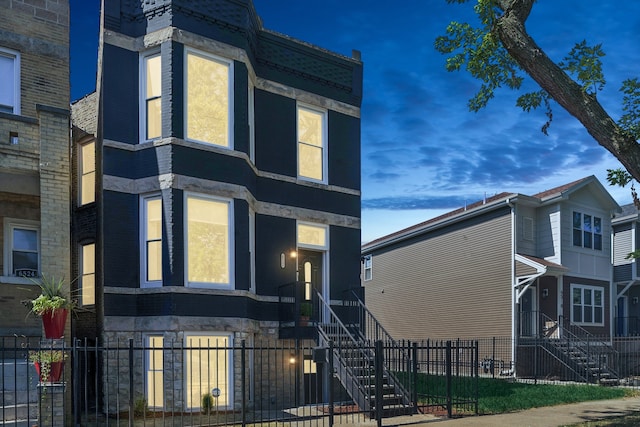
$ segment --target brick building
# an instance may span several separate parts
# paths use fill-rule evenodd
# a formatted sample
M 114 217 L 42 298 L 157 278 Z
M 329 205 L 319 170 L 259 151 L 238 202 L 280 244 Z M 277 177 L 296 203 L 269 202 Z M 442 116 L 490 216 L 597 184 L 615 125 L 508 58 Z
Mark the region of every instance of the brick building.
M 0 335 L 41 335 L 41 321 L 36 316 L 27 316 L 29 309 L 20 302 L 39 295 L 39 289 L 29 278 L 44 274 L 70 279 L 70 222 L 69 137 L 69 3 L 65 0 L 38 2 L 7 0 L 0 3 L 0 223 L 0 242 L 2 249 L 0 280 Z
M 171 341 L 188 347 L 207 342 L 229 347 L 242 341 L 280 343 L 296 339 L 317 340 L 317 333 L 311 327 L 302 333 L 296 320 L 282 317 L 300 302 L 283 304 L 282 293 L 304 288 L 305 300 L 321 295 L 327 301 L 339 300 L 347 289 L 359 286 L 360 232 L 360 108 L 362 93 L 362 64 L 358 56 L 345 57 L 264 29 L 250 0 L 184 0 L 144 1 L 104 0 L 96 92 L 73 104 L 74 140 L 73 242 L 82 310 L 75 321 L 75 336 L 102 343 L 114 343 L 131 338 L 150 349 L 141 380 L 149 407 L 167 410 L 197 410 L 203 390 L 189 378 L 150 364 Z M 225 360 L 221 367 L 208 371 L 207 383 L 219 385 L 221 407 L 232 408 L 240 404 L 237 360 Z M 186 365 L 199 363 L 187 353 L 170 357 L 184 357 Z M 115 378 L 105 378 L 105 387 L 118 384 Z M 172 394 L 184 388 L 190 391 L 180 397 Z M 256 389 L 268 389 L 269 384 L 256 384 Z

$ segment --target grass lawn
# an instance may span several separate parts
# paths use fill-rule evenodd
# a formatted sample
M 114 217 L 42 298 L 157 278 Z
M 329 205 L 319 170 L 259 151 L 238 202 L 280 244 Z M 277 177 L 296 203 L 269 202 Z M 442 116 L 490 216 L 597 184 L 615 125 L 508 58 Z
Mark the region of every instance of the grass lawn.
M 496 414 L 517 411 L 537 407 L 558 405 L 593 400 L 611 399 L 638 395 L 638 391 L 634 390 L 612 387 L 606 387 L 594 385 L 556 385 L 519 383 L 501 379 L 478 378 L 478 408 L 479 414 Z M 423 396 L 435 395 L 446 396 L 445 379 L 441 376 L 419 374 L 418 381 L 418 394 L 423 402 L 428 402 L 427 398 L 422 399 Z M 454 397 L 463 399 L 473 397 L 475 379 L 457 377 L 454 381 L 453 391 Z

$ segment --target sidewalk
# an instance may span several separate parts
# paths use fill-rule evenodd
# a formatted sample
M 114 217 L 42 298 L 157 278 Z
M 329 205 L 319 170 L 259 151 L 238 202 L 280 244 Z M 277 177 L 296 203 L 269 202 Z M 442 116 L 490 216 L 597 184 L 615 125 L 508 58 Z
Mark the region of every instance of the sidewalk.
M 414 424 L 424 427 L 446 427 L 469 426 L 485 427 L 506 426 L 531 427 L 555 427 L 625 415 L 635 412 L 640 413 L 640 397 L 618 399 L 591 401 L 573 404 L 536 408 L 518 412 L 498 415 L 473 416 L 455 419 L 435 419 Z

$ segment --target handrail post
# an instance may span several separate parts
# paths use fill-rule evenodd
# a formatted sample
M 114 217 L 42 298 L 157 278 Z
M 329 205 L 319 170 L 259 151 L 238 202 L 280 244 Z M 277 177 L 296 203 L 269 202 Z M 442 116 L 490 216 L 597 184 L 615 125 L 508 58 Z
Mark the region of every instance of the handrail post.
M 133 338 L 129 338 L 129 359 L 128 363 L 129 371 L 129 400 L 128 423 L 128 427 L 133 427 L 134 423 L 134 365 L 133 361 L 134 357 Z
M 333 391 L 334 385 L 334 361 L 333 356 L 334 348 L 334 344 L 332 340 L 329 340 L 328 345 L 329 345 L 328 360 L 328 365 L 329 373 L 328 371 L 329 381 L 328 395 L 329 405 L 329 427 L 333 427 L 334 423 L 334 395 Z

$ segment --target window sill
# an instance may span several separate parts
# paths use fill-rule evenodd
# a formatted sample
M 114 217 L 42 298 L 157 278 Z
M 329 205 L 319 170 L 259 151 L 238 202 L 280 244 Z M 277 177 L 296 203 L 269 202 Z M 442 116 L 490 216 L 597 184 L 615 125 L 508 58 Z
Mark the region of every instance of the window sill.
M 13 276 L 0 276 L 0 283 L 11 284 L 22 284 L 29 285 L 38 286 L 37 284 L 33 282 L 30 278 L 19 277 Z

